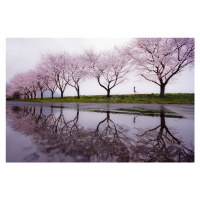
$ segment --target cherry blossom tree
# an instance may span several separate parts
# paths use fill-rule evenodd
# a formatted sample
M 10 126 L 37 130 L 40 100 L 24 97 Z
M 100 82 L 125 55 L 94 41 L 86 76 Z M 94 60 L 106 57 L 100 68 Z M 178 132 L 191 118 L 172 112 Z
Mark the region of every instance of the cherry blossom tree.
M 71 78 L 69 83 L 68 84 L 76 89 L 78 99 L 79 97 L 80 99 L 80 82 L 84 80 L 88 77 L 88 69 L 87 65 L 83 56 L 79 55 L 80 56 L 71 56 L 69 64 L 69 75 Z
M 36 98 L 36 94 L 38 90 L 38 84 L 37 77 L 38 79 L 37 74 L 35 70 L 29 70 L 29 71 L 25 73 L 26 78 L 27 80 L 27 84 L 29 88 L 30 92 L 30 96 L 32 100 L 33 97 L 33 95 L 35 100 Z
M 12 88 L 12 87 L 11 83 L 7 82 L 6 85 L 6 98 L 12 98 L 13 93 Z
M 16 92 L 17 92 L 21 95 L 24 95 L 24 98 L 28 98 L 29 100 L 30 89 L 30 85 L 28 83 L 28 79 L 26 75 L 26 73 L 18 73 L 20 74 L 16 74 L 10 81 L 10 93 L 12 93 L 12 94 Z
M 39 62 L 40 73 L 44 74 L 43 75 L 44 82 L 47 88 L 51 93 L 51 97 L 53 100 L 53 96 L 57 88 L 57 86 L 55 78 L 53 71 L 51 67 L 48 67 L 46 60 L 47 59 L 43 56 L 40 63 Z
M 43 70 L 39 65 L 36 70 L 37 82 L 38 89 L 40 90 L 41 95 L 41 99 L 43 99 L 43 93 L 48 89 L 46 85 L 46 73 L 45 75 Z
M 131 69 L 130 65 L 127 65 L 127 59 L 126 55 L 124 55 L 122 50 L 116 47 L 113 50 L 107 51 L 102 52 L 98 54 L 93 50 L 86 50 L 87 59 L 91 70 L 90 71 L 93 77 L 95 77 L 101 87 L 104 88 L 107 92 L 107 96 L 109 99 L 111 89 L 112 89 L 116 86 L 125 81 L 125 77 Z
M 63 54 L 49 54 L 43 55 L 42 61 L 42 65 L 46 67 L 47 70 L 48 68 L 48 74 L 50 78 L 51 86 L 55 83 L 58 89 L 60 90 L 61 94 L 61 98 L 63 98 L 63 95 L 66 88 L 70 80 L 69 71 L 69 55 L 65 53 Z M 55 88 L 53 87 L 54 88 L 53 91 Z M 40 64 L 41 66 L 41 63 Z M 52 89 L 52 86 L 51 88 Z
M 7 92 L 9 96 L 21 96 L 19 97 L 20 99 L 23 94 L 24 96 L 24 98 L 33 98 L 33 94 L 35 99 L 36 97 L 36 93 L 38 89 L 37 84 L 37 79 L 36 72 L 33 70 L 29 70 L 29 71 L 22 73 L 17 74 L 7 83 L 8 87 L 7 88 Z
M 12 87 L 14 86 L 10 83 L 6 83 L 6 99 L 20 99 L 21 97 L 21 95 L 19 91 L 17 90 L 15 90 L 17 89 Z
M 45 83 L 47 87 L 51 92 L 51 98 L 53 99 L 54 94 L 57 88 L 57 84 L 50 78 L 52 77 L 47 77 L 46 82 Z
M 139 74 L 145 79 L 156 84 L 160 87 L 160 97 L 164 97 L 165 92 L 165 88 L 168 83 L 175 75 L 180 74 L 184 70 L 185 70 L 187 66 L 193 66 L 194 62 L 194 39 L 192 38 L 140 38 L 131 41 L 128 45 L 126 51 L 130 58 L 130 64 L 134 65 Z

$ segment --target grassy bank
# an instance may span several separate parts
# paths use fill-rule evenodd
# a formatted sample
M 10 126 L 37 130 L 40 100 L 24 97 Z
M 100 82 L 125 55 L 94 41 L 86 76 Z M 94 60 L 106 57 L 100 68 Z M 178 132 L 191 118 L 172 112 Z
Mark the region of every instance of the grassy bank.
M 74 97 L 65 97 L 62 99 L 59 97 L 54 97 L 53 99 L 49 98 L 39 99 L 41 98 L 33 99 L 28 99 L 22 100 L 20 101 L 29 102 L 60 102 L 67 103 L 72 102 L 93 103 L 127 103 L 148 104 L 194 104 L 194 94 L 184 93 L 177 93 L 175 94 L 166 94 L 164 98 L 162 98 L 157 94 L 147 94 L 127 95 L 112 95 L 109 99 L 108 97 L 107 99 L 105 95 L 85 96 L 81 96 L 79 100 L 76 96 Z

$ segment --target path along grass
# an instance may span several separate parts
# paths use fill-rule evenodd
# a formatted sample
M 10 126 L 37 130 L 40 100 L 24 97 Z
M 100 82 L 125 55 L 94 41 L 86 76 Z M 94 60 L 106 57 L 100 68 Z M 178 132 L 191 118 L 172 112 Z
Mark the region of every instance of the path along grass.
M 53 99 L 49 98 L 45 98 L 41 99 L 40 98 L 32 99 L 25 99 L 20 101 L 29 102 L 59 102 L 68 103 L 72 102 L 93 103 L 127 103 L 148 104 L 194 104 L 194 94 L 192 93 L 176 93 L 174 94 L 165 94 L 165 97 L 163 98 L 160 97 L 159 94 L 151 94 L 121 95 L 113 95 L 109 98 L 108 98 L 104 95 L 82 96 L 81 95 L 79 100 L 76 96 L 73 97 L 69 96 L 62 99 L 59 97 L 54 97 Z

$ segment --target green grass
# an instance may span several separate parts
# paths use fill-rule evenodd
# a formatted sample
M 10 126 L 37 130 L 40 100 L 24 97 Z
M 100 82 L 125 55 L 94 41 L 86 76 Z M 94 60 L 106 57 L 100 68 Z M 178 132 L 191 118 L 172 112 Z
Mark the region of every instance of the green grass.
M 146 104 L 194 104 L 194 94 L 186 93 L 176 93 L 172 94 L 165 94 L 165 97 L 163 98 L 160 97 L 159 94 L 147 94 L 127 95 L 113 95 L 109 98 L 108 99 L 105 95 L 81 96 L 79 100 L 76 96 L 74 97 L 65 97 L 62 99 L 59 97 L 54 97 L 53 99 L 49 98 L 39 99 L 41 98 L 33 99 L 28 99 L 22 100 L 20 101 L 29 102 L 44 102 L 69 103 L 73 102 L 92 103 L 125 103 Z

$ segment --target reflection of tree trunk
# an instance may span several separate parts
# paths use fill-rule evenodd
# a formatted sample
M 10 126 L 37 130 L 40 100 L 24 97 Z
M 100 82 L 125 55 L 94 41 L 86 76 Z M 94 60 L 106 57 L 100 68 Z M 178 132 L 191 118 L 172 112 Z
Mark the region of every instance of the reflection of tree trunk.
M 168 139 L 166 140 L 174 143 L 175 141 L 178 144 L 180 144 L 180 141 L 175 137 L 173 135 L 168 128 L 165 122 L 165 114 L 163 109 L 161 109 L 160 114 L 160 125 L 152 129 L 150 129 L 146 131 L 142 134 L 140 136 L 142 137 L 146 135 L 147 133 L 154 132 L 159 134 L 157 135 L 155 140 L 157 140 L 157 144 L 158 144 L 162 143 L 164 147 L 166 144 L 164 139 Z M 160 129 L 157 133 L 156 131 L 159 127 Z M 168 135 L 172 137 L 170 139 L 168 136 Z M 165 131 L 165 135 L 164 133 Z
M 110 111 L 107 111 L 107 121 L 111 120 L 110 119 Z
M 53 114 L 53 106 L 51 106 L 51 114 Z
M 76 120 L 77 118 L 76 123 L 77 123 L 79 119 L 79 105 L 78 104 L 77 109 Z
M 108 122 L 110 117 L 109 113 L 111 112 L 107 111 L 107 117 L 103 120 L 98 123 L 96 130 L 98 133 L 100 125 L 104 123 L 106 120 Z
M 40 107 L 40 112 L 37 118 L 36 119 L 36 123 L 38 123 L 41 118 L 42 114 L 42 107 Z
M 106 114 L 106 118 L 98 123 L 97 128 L 95 130 L 97 133 L 100 132 L 100 125 L 102 125 L 105 121 L 106 123 L 106 125 L 103 131 L 101 132 L 104 133 L 107 138 L 107 134 L 112 134 L 112 135 L 114 139 L 114 141 L 117 137 L 119 140 L 119 136 L 118 134 L 122 132 L 118 130 L 116 125 L 110 118 L 110 111 L 107 111 Z
M 179 140 L 171 134 L 171 133 L 166 125 L 165 120 L 165 115 L 163 110 L 161 110 L 160 115 L 161 123 L 161 127 L 160 132 L 162 136 L 163 134 L 164 129 L 166 132 L 166 134 L 169 134 L 173 140 L 173 144 L 175 142 L 180 145 L 180 140 Z
M 74 130 L 78 130 L 79 128 L 78 127 L 79 113 L 79 105 L 77 105 L 77 110 L 76 115 L 74 119 L 67 122 L 65 122 L 65 127 L 70 135 L 72 134 Z
M 32 112 L 35 116 L 35 105 L 33 108 L 33 112 Z
M 98 138 L 98 142 L 103 142 L 103 144 L 112 152 L 117 146 L 118 150 L 119 151 L 113 154 L 118 156 L 118 161 L 123 162 L 127 162 L 130 160 L 129 153 L 129 145 L 128 147 L 127 142 L 131 147 L 132 145 L 130 141 L 129 143 L 130 138 L 127 138 L 126 134 L 127 130 L 124 127 L 114 123 L 115 122 L 111 120 L 110 115 L 110 111 L 107 111 L 106 114 L 106 118 L 99 122 L 95 130 L 95 132 Z
M 133 121 L 134 125 L 136 122 L 136 120 L 137 116 L 134 116 Z
M 153 161 L 157 160 L 162 159 L 162 161 L 172 161 L 179 157 L 179 161 L 192 161 L 193 159 L 193 150 L 191 150 L 186 147 L 182 144 L 181 140 L 174 136 L 174 135 L 169 129 L 166 124 L 164 110 L 160 110 L 160 125 L 154 128 L 148 130 L 141 134 L 138 143 L 140 144 L 137 151 L 144 154 L 149 160 L 147 161 Z

